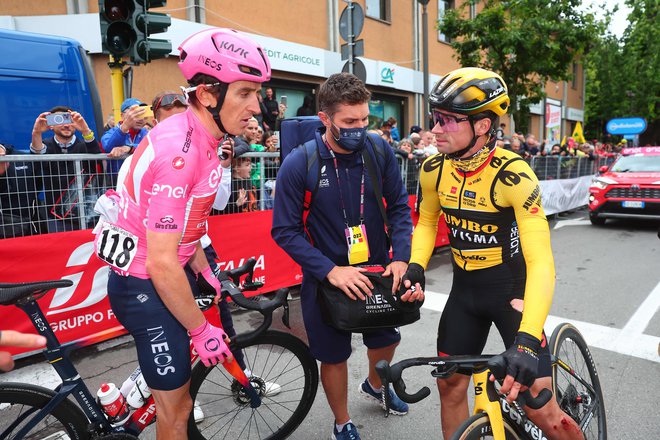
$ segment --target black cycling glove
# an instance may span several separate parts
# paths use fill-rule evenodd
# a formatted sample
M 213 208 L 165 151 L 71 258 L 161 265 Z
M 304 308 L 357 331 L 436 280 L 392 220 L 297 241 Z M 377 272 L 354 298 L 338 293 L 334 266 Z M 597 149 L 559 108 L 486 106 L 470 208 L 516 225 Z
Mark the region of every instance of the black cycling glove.
M 425 281 L 424 268 L 420 265 L 416 263 L 409 263 L 407 270 L 402 279 L 402 290 L 404 293 L 407 289 L 403 285 L 403 281 L 408 280 L 411 282 L 411 287 L 414 287 L 416 283 L 419 283 L 423 291 L 425 287 Z
M 538 363 L 538 352 L 540 348 L 540 341 L 527 333 L 523 332 L 518 332 L 513 345 L 502 354 L 506 362 L 506 374 L 512 376 L 516 382 L 520 383 L 525 386 L 531 386 L 537 377 Z

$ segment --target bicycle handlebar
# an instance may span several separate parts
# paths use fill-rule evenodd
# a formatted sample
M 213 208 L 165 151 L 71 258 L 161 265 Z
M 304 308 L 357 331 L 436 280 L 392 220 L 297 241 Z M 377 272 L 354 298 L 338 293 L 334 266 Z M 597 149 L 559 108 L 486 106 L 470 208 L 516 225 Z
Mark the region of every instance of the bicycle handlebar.
M 402 377 L 402 373 L 406 368 L 425 365 L 434 366 L 442 370 L 438 377 L 449 377 L 460 369 L 480 372 L 489 368 L 498 381 L 502 381 L 506 375 L 506 364 L 504 358 L 500 355 L 482 355 L 478 356 L 421 357 L 406 359 L 392 365 L 384 360 L 379 361 L 375 368 L 385 388 L 391 383 L 398 397 L 406 403 L 416 403 L 430 395 L 430 389 L 425 386 L 416 392 L 410 394 L 406 390 L 406 385 Z M 538 409 L 545 405 L 552 397 L 552 392 L 547 389 L 543 389 L 536 398 L 527 390 L 519 394 L 518 401 L 522 406 L 527 406 L 533 409 Z M 385 405 L 389 407 L 389 393 L 382 393 L 386 401 Z
M 250 258 L 241 266 L 229 271 L 221 271 L 216 275 L 221 284 L 221 293 L 223 300 L 230 298 L 241 307 L 249 310 L 258 311 L 263 317 L 263 321 L 259 327 L 252 331 L 236 335 L 232 338 L 230 344 L 231 348 L 248 344 L 259 336 L 268 329 L 272 323 L 272 314 L 275 309 L 283 306 L 284 312 L 282 318 L 282 322 L 286 327 L 290 328 L 288 310 L 288 304 L 287 300 L 289 292 L 288 288 L 282 288 L 277 291 L 273 299 L 262 301 L 253 301 L 245 297 L 243 291 L 248 290 L 252 290 L 264 284 L 251 281 L 256 263 L 256 258 Z M 241 277 L 247 275 L 242 290 L 239 286 Z

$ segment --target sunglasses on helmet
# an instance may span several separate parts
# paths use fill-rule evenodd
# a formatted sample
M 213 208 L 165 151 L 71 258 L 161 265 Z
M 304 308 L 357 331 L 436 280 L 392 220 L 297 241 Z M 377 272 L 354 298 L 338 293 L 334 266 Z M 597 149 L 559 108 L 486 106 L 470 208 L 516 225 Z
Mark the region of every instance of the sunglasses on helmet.
M 434 125 L 438 124 L 442 127 L 445 132 L 454 132 L 458 131 L 458 123 L 470 120 L 470 117 L 468 116 L 462 118 L 458 118 L 452 115 L 445 114 L 435 110 L 432 111 Z
M 166 94 L 161 97 L 153 107 L 153 111 L 156 112 L 159 108 L 164 107 L 171 106 L 177 103 L 187 107 L 186 99 L 183 95 L 179 94 Z

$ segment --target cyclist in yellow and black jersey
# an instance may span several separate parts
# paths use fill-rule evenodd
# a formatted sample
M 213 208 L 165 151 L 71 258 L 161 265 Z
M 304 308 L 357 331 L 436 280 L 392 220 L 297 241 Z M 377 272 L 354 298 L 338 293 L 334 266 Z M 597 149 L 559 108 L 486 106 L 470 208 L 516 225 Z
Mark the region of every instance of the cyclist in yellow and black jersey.
M 528 165 L 517 154 L 495 147 L 495 130 L 499 125 L 499 117 L 506 114 L 510 101 L 504 81 L 495 73 L 480 68 L 462 68 L 449 73 L 438 82 L 429 97 L 439 154 L 426 159 L 421 169 L 420 182 L 422 193 L 419 222 L 414 230 L 411 261 L 405 278 L 424 286 L 424 272 L 433 251 L 439 216 L 443 215 L 448 227 L 454 273 L 452 288 L 438 327 L 437 350 L 440 355 L 479 355 L 485 345 L 491 325 L 495 323 L 507 349 L 503 354 L 507 364 L 507 376 L 501 389 L 512 401 L 520 391 L 530 387 L 535 396 L 542 388 L 552 389 L 550 356 L 543 332 L 543 327 L 552 302 L 555 273 L 548 225 L 542 206 L 538 180 Z M 458 374 L 438 381 L 441 403 L 441 418 L 444 438 L 450 438 L 460 423 L 468 417 L 467 391 L 470 376 Z M 528 415 L 550 439 L 583 439 L 581 431 L 572 419 L 562 411 L 554 398 L 540 410 L 526 409 Z

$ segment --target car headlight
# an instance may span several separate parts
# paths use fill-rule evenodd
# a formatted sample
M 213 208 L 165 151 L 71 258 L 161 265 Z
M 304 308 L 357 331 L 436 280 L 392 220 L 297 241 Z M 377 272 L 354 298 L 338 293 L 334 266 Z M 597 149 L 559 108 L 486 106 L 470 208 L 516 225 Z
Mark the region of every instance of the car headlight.
M 606 188 L 609 184 L 609 183 L 597 178 L 595 179 L 593 179 L 591 187 L 592 186 L 602 190 Z

